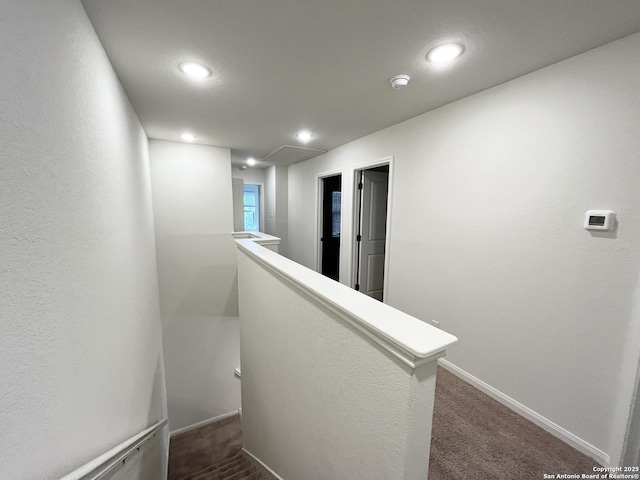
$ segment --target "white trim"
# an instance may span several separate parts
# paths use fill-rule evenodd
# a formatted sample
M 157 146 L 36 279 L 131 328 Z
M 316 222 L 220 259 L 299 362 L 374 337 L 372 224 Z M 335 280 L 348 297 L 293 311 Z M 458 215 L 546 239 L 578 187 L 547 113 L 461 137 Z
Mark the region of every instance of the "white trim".
M 269 480 L 283 480 L 283 479 L 259 459 L 245 448 L 243 446 L 242 451 L 246 456 L 264 475 Z
M 352 169 L 351 173 L 352 177 L 352 190 L 353 190 L 351 210 L 352 222 L 351 239 L 349 243 L 351 254 L 351 259 L 349 271 L 349 280 L 348 284 L 350 287 L 355 289 L 356 281 L 356 274 L 359 257 L 358 252 L 357 237 L 360 225 L 360 212 L 355 210 L 361 208 L 360 202 L 362 193 L 358 188 L 359 182 L 358 174 L 359 169 Z M 385 285 L 383 283 L 383 290 Z M 383 293 L 383 300 L 384 298 L 384 291 Z
M 390 251 L 392 229 L 391 228 L 392 210 L 393 188 L 394 156 L 392 155 L 366 163 L 353 166 L 351 168 L 353 194 L 352 199 L 352 237 L 350 242 L 351 248 L 351 262 L 348 285 L 355 289 L 355 274 L 357 259 L 356 233 L 358 230 L 359 215 L 356 215 L 356 206 L 359 205 L 357 183 L 358 183 L 357 172 L 386 165 L 389 166 L 388 182 L 387 203 L 386 231 L 385 246 L 384 278 L 383 283 L 383 302 L 387 303 L 389 283 Z
M 281 240 L 280 238 L 262 232 L 246 231 L 240 231 L 236 232 L 232 232 L 233 239 L 244 239 L 248 238 L 252 239 L 256 243 L 264 246 L 271 245 L 279 245 Z
M 316 217 L 315 222 L 315 271 L 321 274 L 321 243 L 320 241 L 322 225 L 322 203 L 321 199 L 322 191 L 321 187 L 323 179 L 334 176 L 339 175 L 341 176 L 341 192 L 343 191 L 344 179 L 344 168 L 323 172 L 315 174 L 315 200 L 316 204 L 315 213 Z M 341 244 L 338 263 L 339 267 L 339 281 L 341 281 L 340 274 L 340 266 L 342 262 L 343 249 L 342 246 L 342 237 L 344 230 L 344 213 L 341 213 Z
M 412 369 L 416 369 L 445 355 L 447 348 L 457 343 L 457 338 L 418 319 L 365 295 L 360 294 L 348 286 L 332 280 L 308 268 L 263 247 L 248 239 L 236 240 L 240 252 L 275 276 L 283 280 L 290 286 L 296 289 L 355 328 Z
M 129 458 L 133 451 L 133 455 L 137 454 L 140 447 L 146 442 L 157 435 L 158 432 L 167 424 L 168 420 L 163 419 L 108 451 L 61 478 L 60 480 L 93 480 L 101 478 L 115 467 L 120 465 Z
M 169 433 L 170 438 L 187 432 L 210 424 L 226 419 L 239 414 L 239 410 L 235 410 L 230 412 L 219 415 L 196 423 L 188 426 L 182 427 L 173 431 Z
M 444 359 L 440 359 L 438 364 L 458 377 L 507 407 L 532 422 L 557 438 L 563 441 L 577 450 L 595 460 L 604 466 L 609 466 L 610 462 L 610 456 L 603 451 L 594 446 L 522 404 L 467 372 L 448 361 Z

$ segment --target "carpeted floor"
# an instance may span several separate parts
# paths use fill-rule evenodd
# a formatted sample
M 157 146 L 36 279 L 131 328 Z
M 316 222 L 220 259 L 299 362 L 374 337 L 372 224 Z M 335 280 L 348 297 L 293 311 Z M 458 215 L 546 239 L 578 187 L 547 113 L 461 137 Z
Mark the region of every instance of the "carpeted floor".
M 455 376 L 439 366 L 437 376 L 429 474 L 429 480 L 461 480 L 474 479 L 539 480 L 544 478 L 544 474 L 570 474 L 593 473 L 592 469 L 597 463 Z
M 168 480 L 181 480 L 212 467 L 221 466 L 228 459 L 235 457 L 239 452 L 242 446 L 242 434 L 239 414 L 172 437 L 170 441 L 168 473 Z
M 592 469 L 597 463 L 442 368 L 438 368 L 429 472 L 429 480 L 541 480 L 545 474 L 570 474 L 593 473 Z M 241 419 L 237 416 L 173 437 L 170 444 L 169 480 L 232 480 L 261 478 L 241 455 Z M 382 478 L 361 480 L 387 480 Z M 335 480 L 356 480 L 352 479 L 330 479 Z
M 254 465 L 245 457 L 241 451 L 237 451 L 234 455 L 212 465 L 195 472 L 182 477 L 181 480 L 264 480 L 264 478 Z

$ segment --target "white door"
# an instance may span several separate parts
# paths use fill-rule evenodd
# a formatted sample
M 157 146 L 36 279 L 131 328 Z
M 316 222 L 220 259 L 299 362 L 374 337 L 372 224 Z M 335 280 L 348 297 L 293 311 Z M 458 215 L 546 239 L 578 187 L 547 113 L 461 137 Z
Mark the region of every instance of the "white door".
M 364 170 L 362 178 L 360 240 L 359 251 L 359 290 L 364 293 L 381 301 L 383 300 L 386 231 L 388 184 L 388 173 Z

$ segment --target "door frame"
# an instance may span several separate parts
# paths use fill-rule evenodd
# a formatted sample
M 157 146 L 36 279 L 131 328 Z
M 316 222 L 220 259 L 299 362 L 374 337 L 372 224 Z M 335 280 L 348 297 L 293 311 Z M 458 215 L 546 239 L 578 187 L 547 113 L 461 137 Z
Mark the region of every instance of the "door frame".
M 325 178 L 341 175 L 341 190 L 343 193 L 343 199 L 342 206 L 344 206 L 344 188 L 345 182 L 344 169 L 336 169 L 316 174 L 315 189 L 315 200 L 316 204 L 315 213 L 316 217 L 315 226 L 315 269 L 317 273 L 322 273 L 322 246 L 320 241 L 322 230 L 322 219 L 323 197 L 323 192 L 322 183 Z M 341 244 L 339 254 L 339 282 L 341 279 L 341 266 L 343 255 L 342 241 L 344 232 L 344 208 L 341 208 L 341 216 L 340 220 L 341 232 Z
M 259 191 L 258 199 L 259 205 L 259 214 L 258 212 L 259 219 L 258 232 L 264 232 L 266 220 L 264 216 L 264 188 L 263 184 L 255 183 L 254 182 L 248 183 L 243 180 L 243 195 L 244 193 L 244 186 L 248 185 L 253 186 L 257 186 Z M 244 206 L 244 195 L 243 197 L 243 208 Z M 244 222 L 244 215 L 243 217 L 243 224 Z
M 357 233 L 359 220 L 359 196 L 358 183 L 360 171 L 387 165 L 389 166 L 386 226 L 385 245 L 384 275 L 383 288 L 383 303 L 387 303 L 389 280 L 390 248 L 392 217 L 393 189 L 394 181 L 394 156 L 389 156 L 351 167 L 352 183 L 352 209 L 351 213 L 352 219 L 351 242 L 351 263 L 349 275 L 349 287 L 355 288 L 356 271 L 358 264 Z
M 251 185 L 255 185 L 259 186 L 260 192 L 260 222 L 259 231 L 264 233 L 266 219 L 265 212 L 265 200 L 264 196 L 265 184 L 264 182 L 260 182 L 248 181 L 244 177 L 240 176 L 236 176 L 232 178 L 243 179 L 243 185 L 246 184 Z M 244 225 L 244 216 L 243 218 L 243 227 Z M 244 206 L 244 200 L 243 203 Z

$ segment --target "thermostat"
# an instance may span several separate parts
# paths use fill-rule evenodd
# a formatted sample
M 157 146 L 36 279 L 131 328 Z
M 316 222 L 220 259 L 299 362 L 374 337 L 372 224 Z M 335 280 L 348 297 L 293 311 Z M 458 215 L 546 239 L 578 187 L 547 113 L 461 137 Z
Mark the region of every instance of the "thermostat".
M 584 228 L 588 230 L 605 231 L 613 230 L 615 221 L 615 212 L 608 210 L 590 210 L 586 212 Z

